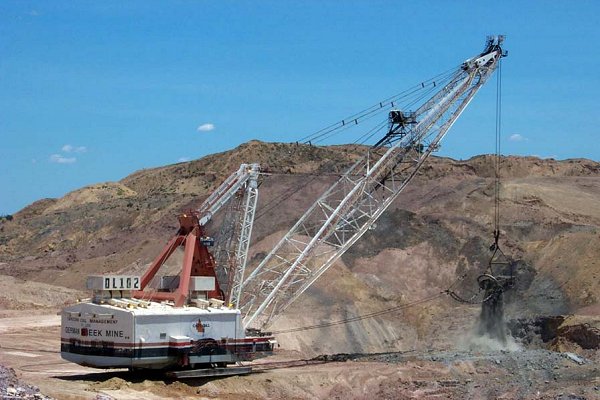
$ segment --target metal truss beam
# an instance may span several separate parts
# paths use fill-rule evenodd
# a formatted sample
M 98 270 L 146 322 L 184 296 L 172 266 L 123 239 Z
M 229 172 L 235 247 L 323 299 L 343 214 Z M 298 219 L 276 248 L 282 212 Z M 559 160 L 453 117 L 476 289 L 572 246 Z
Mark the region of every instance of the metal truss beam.
M 371 148 L 365 156 L 357 162 L 313 204 L 242 284 L 242 297 L 238 304 L 245 316 L 244 323 L 245 327 L 265 328 L 309 287 L 353 244 L 367 231 L 414 177 L 430 154 L 438 147 L 441 140 L 477 92 L 496 68 L 500 58 L 504 55 L 500 47 L 501 39 L 497 39 L 482 54 L 466 61 L 453 78 L 416 111 L 414 124 L 389 127 L 402 131 L 393 143 L 389 141 L 383 146 Z

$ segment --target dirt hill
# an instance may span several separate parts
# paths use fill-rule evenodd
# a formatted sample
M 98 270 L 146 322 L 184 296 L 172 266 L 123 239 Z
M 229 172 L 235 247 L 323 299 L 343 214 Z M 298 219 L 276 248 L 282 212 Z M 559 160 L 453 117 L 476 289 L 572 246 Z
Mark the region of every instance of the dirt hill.
M 309 206 L 366 148 L 352 145 L 322 147 L 252 141 L 229 151 L 188 162 L 136 172 L 120 181 L 96 184 L 72 192 L 59 199 L 41 199 L 15 214 L 13 220 L 0 222 L 0 274 L 63 288 L 82 290 L 87 274 L 143 269 L 157 254 L 177 228 L 177 213 L 195 207 L 242 162 L 259 162 L 267 174 L 263 176 L 251 255 L 255 264 L 260 258 Z M 433 157 L 379 221 L 286 315 L 276 322 L 274 329 L 342 318 L 406 303 L 444 290 L 460 276 L 466 276 L 457 290 L 473 290 L 474 278 L 484 270 L 489 260 L 492 236 L 494 157 L 485 155 L 462 161 Z M 504 157 L 501 161 L 501 247 L 513 260 L 521 260 L 522 287 L 509 309 L 514 318 L 579 312 L 597 314 L 600 286 L 600 163 L 582 159 L 560 161 L 530 157 Z M 452 303 L 449 298 L 400 313 L 346 326 L 339 340 L 320 341 L 320 332 L 284 336 L 280 339 L 291 349 L 312 353 L 327 351 L 372 351 L 448 345 L 451 335 L 439 335 L 440 328 L 461 331 L 477 312 L 475 307 Z M 464 321 L 451 328 L 458 308 Z M 309 305 L 314 312 L 309 315 L 303 312 Z
M 529 157 L 503 157 L 501 161 L 501 249 L 515 263 L 516 285 L 505 294 L 506 321 L 513 338 L 503 347 L 474 333 L 481 306 L 453 301 L 444 291 L 449 288 L 466 298 L 477 291 L 476 279 L 488 266 L 493 229 L 494 157 L 487 155 L 461 160 L 433 157 L 371 229 L 270 327 L 275 331 L 335 321 L 384 310 L 397 310 L 351 323 L 276 335 L 281 347 L 274 359 L 314 358 L 333 362 L 207 382 L 172 382 L 90 370 L 60 361 L 57 351 L 60 336 L 56 310 L 86 294 L 83 290 L 86 275 L 110 272 L 141 273 L 177 229 L 177 214 L 198 207 L 220 182 L 243 162 L 260 162 L 263 172 L 250 257 L 253 268 L 325 189 L 365 151 L 365 147 L 348 145 L 324 147 L 252 141 L 232 150 L 193 161 L 139 171 L 118 182 L 99 183 L 72 192 L 59 199 L 42 199 L 0 222 L 0 363 L 13 367 L 44 392 L 59 398 L 195 398 L 199 394 L 217 398 L 365 398 L 369 397 L 532 398 L 594 398 L 600 388 L 598 371 L 600 339 L 600 163 L 583 159 L 559 161 Z M 208 231 L 216 234 L 221 216 L 216 215 Z M 433 295 L 434 300 L 411 305 Z M 321 354 L 348 353 L 332 357 Z

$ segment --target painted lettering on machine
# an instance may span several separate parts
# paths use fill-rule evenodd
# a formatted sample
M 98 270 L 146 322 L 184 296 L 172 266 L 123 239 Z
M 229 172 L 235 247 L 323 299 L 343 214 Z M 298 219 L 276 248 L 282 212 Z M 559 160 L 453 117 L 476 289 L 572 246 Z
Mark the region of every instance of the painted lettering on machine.
M 103 286 L 104 290 L 140 290 L 140 277 L 136 276 L 103 276 Z
M 126 335 L 123 330 L 95 329 L 81 328 L 80 332 L 82 337 L 101 337 L 118 338 L 129 339 L 129 335 Z M 65 327 L 66 333 L 79 333 L 70 331 L 71 330 L 75 330 L 79 331 L 78 329 L 69 327 Z
M 133 334 L 132 320 L 127 315 L 104 317 L 96 316 L 93 310 L 77 309 L 77 313 L 71 311 L 64 314 L 62 320 L 62 331 L 63 338 L 67 340 L 71 339 L 88 340 L 116 340 L 116 342 L 129 342 L 134 339 Z

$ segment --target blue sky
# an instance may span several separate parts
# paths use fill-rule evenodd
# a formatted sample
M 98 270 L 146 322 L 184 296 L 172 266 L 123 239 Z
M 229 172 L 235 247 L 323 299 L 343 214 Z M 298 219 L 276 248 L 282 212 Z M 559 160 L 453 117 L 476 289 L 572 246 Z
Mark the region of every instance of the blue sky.
M 588 158 L 600 161 L 598 94 L 600 65 L 598 53 L 600 1 L 260 1 L 4 1 L 0 5 L 0 214 L 13 213 L 39 198 L 61 196 L 69 191 L 91 183 L 118 180 L 139 169 L 165 165 L 229 149 L 249 140 L 291 142 L 446 70 L 481 51 L 487 34 L 505 34 L 509 57 L 503 61 L 503 153 L 558 158 Z M 495 86 L 491 81 L 478 95 L 445 139 L 440 154 L 459 159 L 494 151 Z M 353 142 L 352 137 L 336 136 L 327 143 Z

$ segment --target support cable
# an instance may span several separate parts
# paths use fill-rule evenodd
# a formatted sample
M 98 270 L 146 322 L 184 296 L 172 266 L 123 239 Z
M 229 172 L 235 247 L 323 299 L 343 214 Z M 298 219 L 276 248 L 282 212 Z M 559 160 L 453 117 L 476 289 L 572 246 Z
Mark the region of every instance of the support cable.
M 343 122 L 346 121 L 354 121 L 363 122 L 370 119 L 379 114 L 382 110 L 387 112 L 385 105 L 389 105 L 393 106 L 401 99 L 413 96 L 407 104 L 402 106 L 409 107 L 417 103 L 425 98 L 435 91 L 439 85 L 447 81 L 456 71 L 456 66 L 437 75 L 434 77 L 422 83 L 388 98 L 364 110 L 350 116 L 339 122 L 330 125 L 302 138 L 297 142 L 309 143 L 313 144 L 321 142 L 337 134 L 354 126 L 355 124 Z M 273 199 L 263 206 L 261 212 L 254 218 L 257 220 L 266 215 L 271 210 L 287 200 L 302 189 L 303 187 L 298 187 Z M 387 117 L 385 120 L 377 124 L 353 142 L 353 144 L 364 145 L 376 134 L 387 126 L 388 122 Z M 304 184 L 304 187 L 318 179 L 320 175 L 315 174 L 313 178 Z
M 392 106 L 390 107 L 400 106 L 400 101 L 410 100 L 408 104 L 414 104 L 425 95 L 422 91 L 429 92 L 437 90 L 437 87 L 444 84 L 449 78 L 455 75 L 457 68 L 454 67 L 437 75 L 434 77 L 397 94 L 387 98 L 370 107 L 349 116 L 340 121 L 336 122 L 300 139 L 299 142 L 310 144 L 322 141 L 341 131 L 357 125 L 367 119 L 369 119 L 380 112 L 387 111 L 386 106 Z

